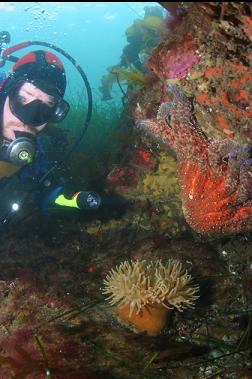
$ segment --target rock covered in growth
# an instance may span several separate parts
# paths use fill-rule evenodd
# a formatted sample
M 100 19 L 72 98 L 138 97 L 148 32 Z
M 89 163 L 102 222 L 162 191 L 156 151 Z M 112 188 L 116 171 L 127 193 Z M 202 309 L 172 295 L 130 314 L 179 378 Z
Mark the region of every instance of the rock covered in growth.
M 204 234 L 238 233 L 252 230 L 252 172 L 251 168 L 252 160 L 251 104 L 252 106 L 250 73 L 251 53 L 251 6 L 247 3 L 177 3 L 176 12 L 171 12 L 171 17 L 179 17 L 179 22 L 168 25 L 167 36 L 153 51 L 148 63 L 157 79 L 153 86 L 140 91 L 134 101 L 138 103 L 136 108 L 133 102 L 135 125 L 142 131 L 147 132 L 158 148 L 172 149 L 176 155 L 178 163 L 178 177 L 184 214 L 189 225 L 198 232 Z M 183 10 L 178 14 L 178 8 Z M 167 84 L 169 89 L 167 94 Z
M 194 97 L 198 103 L 207 114 L 204 121 L 203 130 L 222 137 L 235 138 L 243 142 L 251 142 L 252 138 L 251 129 L 251 88 L 250 71 L 252 57 L 251 50 L 252 29 L 251 14 L 251 5 L 247 3 L 204 3 L 189 2 L 187 3 L 176 3 L 175 11 L 170 11 L 170 21 L 179 19 L 179 22 L 167 25 L 167 33 L 164 39 L 153 51 L 148 61 L 148 66 L 156 76 L 157 82 L 152 88 L 144 88 L 140 93 L 138 99 L 149 118 L 156 109 L 158 105 L 155 99 L 160 99 L 160 103 L 166 100 L 166 90 L 158 82 L 174 81 L 182 87 L 188 95 Z M 166 7 L 170 3 L 164 3 Z
M 162 103 L 155 119 L 148 120 L 142 119 L 140 109 L 136 113 L 136 125 L 141 129 L 146 131 L 165 146 L 170 147 L 175 151 L 178 160 L 177 173 L 181 189 L 181 194 L 184 214 L 189 225 L 199 233 L 236 233 L 252 229 L 252 146 L 248 144 L 243 145 L 229 139 L 210 141 L 202 131 L 193 115 L 192 103 L 177 86 L 168 84 L 168 92 L 172 95 L 168 102 Z

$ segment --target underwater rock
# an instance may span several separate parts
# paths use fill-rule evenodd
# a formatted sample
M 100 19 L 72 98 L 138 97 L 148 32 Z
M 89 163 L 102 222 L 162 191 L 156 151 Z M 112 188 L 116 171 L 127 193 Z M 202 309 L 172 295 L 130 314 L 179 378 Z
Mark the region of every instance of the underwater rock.
M 112 187 L 114 189 L 120 189 L 120 191 L 126 191 L 131 188 L 137 186 L 138 181 L 140 173 L 134 168 L 127 166 L 123 166 L 121 167 L 117 167 L 112 170 L 108 175 L 106 178 L 106 183 L 108 187 Z
M 211 135 L 229 138 L 234 138 L 243 143 L 252 143 L 251 122 L 251 82 L 249 78 L 251 63 L 251 5 L 247 3 L 204 3 L 200 2 L 176 3 L 162 3 L 170 14 L 168 20 L 180 15 L 181 21 L 175 29 L 167 27 L 167 33 L 163 40 L 151 53 L 148 64 L 159 80 L 160 86 L 156 85 L 151 88 L 145 88 L 140 92 L 137 100 L 147 112 L 148 118 L 152 118 L 157 106 L 156 98 L 160 97 L 160 102 L 165 101 L 165 94 L 160 85 L 167 79 L 173 83 L 178 83 L 189 96 L 194 96 L 207 112 L 210 120 L 201 122 L 202 129 Z
M 144 119 L 144 115 L 138 106 L 135 113 L 137 127 L 145 131 L 165 146 L 170 147 L 175 151 L 178 160 L 177 173 L 181 189 L 183 209 L 186 220 L 193 229 L 202 234 L 227 233 L 237 233 L 252 230 L 252 146 L 246 144 L 242 145 L 237 142 L 230 140 L 210 141 L 202 131 L 193 115 L 193 107 L 191 102 L 177 86 L 169 84 L 168 91 L 172 97 L 171 101 L 162 103 L 155 119 Z
M 252 136 L 251 129 L 249 126 L 252 114 L 251 85 L 251 74 L 250 69 L 242 64 L 233 64 L 229 63 L 224 66 L 209 66 L 203 73 L 203 83 L 201 87 L 203 91 L 199 90 L 196 95 L 196 98 L 200 105 L 204 106 L 210 111 L 213 122 L 215 128 L 221 130 L 226 137 L 232 138 L 238 135 L 237 131 L 244 136 L 242 140 L 247 140 L 252 142 Z M 223 81 L 223 77 L 227 78 L 229 80 Z M 208 91 L 203 89 L 208 87 Z M 218 90 L 215 89 L 218 85 Z
M 166 263 L 162 264 L 161 260 L 153 261 L 144 261 L 125 261 L 109 273 L 104 281 L 105 288 L 103 294 L 110 294 L 108 300 L 111 305 L 116 305 L 118 314 L 121 319 L 134 326 L 138 331 L 147 332 L 148 335 L 155 336 L 162 331 L 166 324 L 169 311 L 174 308 L 182 312 L 185 308 L 192 308 L 197 297 L 198 286 L 192 284 L 192 279 L 182 267 L 181 262 L 174 260 L 170 260 Z
M 181 23 L 184 16 L 186 15 L 187 11 L 185 5 L 185 3 L 179 2 L 160 2 L 165 9 L 169 12 L 169 17 L 167 17 L 166 24 L 169 31 L 171 31 L 178 27 Z

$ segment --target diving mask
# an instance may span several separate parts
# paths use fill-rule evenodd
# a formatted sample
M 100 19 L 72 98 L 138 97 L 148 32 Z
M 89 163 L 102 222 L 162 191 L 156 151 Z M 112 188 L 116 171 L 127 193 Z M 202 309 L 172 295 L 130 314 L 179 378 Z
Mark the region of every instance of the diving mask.
M 25 81 L 22 81 L 13 86 L 12 86 L 8 92 L 9 98 L 9 103 L 11 111 L 15 116 L 25 124 L 32 127 L 37 127 L 41 125 L 46 123 L 51 122 L 57 123 L 62 121 L 66 116 L 69 110 L 69 104 L 58 95 L 57 94 L 49 95 L 53 100 L 49 102 L 45 102 L 39 99 L 35 99 L 31 101 L 27 102 L 25 98 L 22 95 L 21 89 Z

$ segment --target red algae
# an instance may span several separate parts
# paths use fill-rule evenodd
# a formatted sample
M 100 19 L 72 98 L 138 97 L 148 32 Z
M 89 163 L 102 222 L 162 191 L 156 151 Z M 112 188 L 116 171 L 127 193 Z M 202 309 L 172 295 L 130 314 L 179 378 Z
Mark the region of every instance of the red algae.
M 0 357 L 0 375 L 4 375 L 5 379 L 10 378 L 30 378 L 43 379 L 49 372 L 51 378 L 74 379 L 80 378 L 85 379 L 96 379 L 95 375 L 85 368 L 80 368 L 81 364 L 81 355 L 86 353 L 87 349 L 74 342 L 69 342 L 61 344 L 56 344 L 50 347 L 46 346 L 44 355 L 35 344 L 35 340 L 32 335 L 29 336 L 30 340 L 25 343 L 23 348 L 22 339 L 19 332 L 15 335 L 9 337 L 2 347 L 4 352 Z M 73 363 L 73 359 L 77 359 L 78 361 L 76 369 L 72 368 L 69 368 L 69 362 Z M 13 377 L 12 374 L 16 375 Z
M 153 168 L 155 164 L 155 158 L 154 160 L 153 155 L 150 151 L 142 150 L 138 150 L 135 155 L 131 158 L 130 163 L 131 164 L 140 168 Z

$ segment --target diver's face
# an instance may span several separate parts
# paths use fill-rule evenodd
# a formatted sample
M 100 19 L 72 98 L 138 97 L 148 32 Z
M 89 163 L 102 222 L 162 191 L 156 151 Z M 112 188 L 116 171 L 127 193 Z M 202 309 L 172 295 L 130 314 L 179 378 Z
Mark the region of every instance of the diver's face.
M 33 84 L 28 82 L 24 82 L 18 90 L 13 96 L 16 98 L 10 98 L 9 95 L 6 99 L 4 107 L 3 124 L 3 129 L 2 131 L 3 137 L 9 140 L 16 140 L 16 132 L 25 132 L 30 134 L 35 135 L 44 129 L 47 123 L 42 123 L 35 126 L 30 123 L 29 121 L 25 121 L 25 119 L 32 119 L 33 115 L 30 113 L 35 111 L 34 117 L 38 117 L 38 112 L 41 107 L 36 107 L 36 104 L 39 104 L 49 109 L 53 107 L 55 103 L 53 97 L 47 94 L 38 88 Z M 23 115 L 24 117 L 20 116 Z
M 47 94 L 33 84 L 28 82 L 26 82 L 20 87 L 19 91 L 19 94 L 20 100 L 24 105 L 29 103 L 35 100 L 39 100 L 47 105 L 52 107 L 54 104 L 54 98 L 51 96 Z

